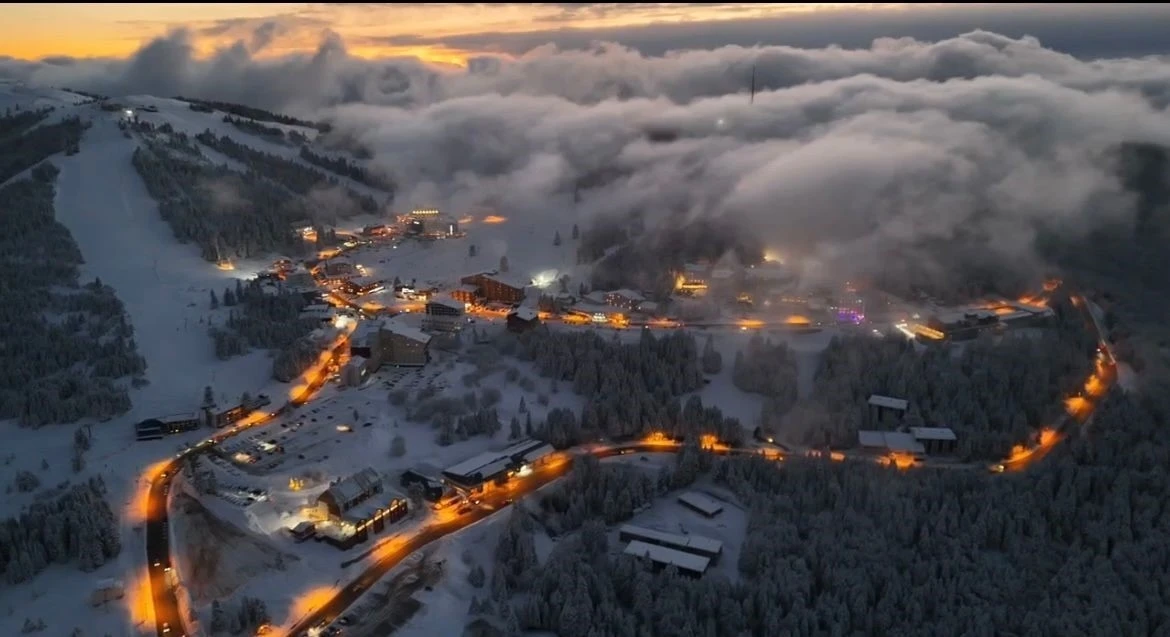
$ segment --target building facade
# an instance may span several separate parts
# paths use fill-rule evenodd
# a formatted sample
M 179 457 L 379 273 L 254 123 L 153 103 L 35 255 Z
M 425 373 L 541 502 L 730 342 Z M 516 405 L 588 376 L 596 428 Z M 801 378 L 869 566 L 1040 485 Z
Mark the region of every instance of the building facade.
M 464 321 L 465 307 L 465 302 L 456 299 L 450 295 L 443 295 L 432 298 L 425 304 L 425 316 L 422 328 L 438 332 L 453 332 L 461 329 Z
M 520 307 L 508 314 L 506 318 L 506 325 L 508 330 L 517 333 L 521 333 L 535 328 L 540 324 L 538 312 L 534 309 L 529 307 Z
M 461 278 L 461 284 L 475 286 L 477 298 L 486 302 L 496 302 L 510 305 L 522 302 L 526 296 L 527 283 L 501 276 L 496 273 L 478 273 Z

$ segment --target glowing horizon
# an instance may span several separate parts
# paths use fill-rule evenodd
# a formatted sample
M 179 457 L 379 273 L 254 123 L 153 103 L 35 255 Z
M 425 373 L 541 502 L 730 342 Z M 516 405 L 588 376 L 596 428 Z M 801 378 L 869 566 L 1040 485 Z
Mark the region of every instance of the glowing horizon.
M 447 46 L 435 41 L 440 38 L 498 34 L 537 34 L 557 30 L 578 31 L 769 18 L 825 11 L 858 10 L 904 10 L 913 4 L 834 3 L 715 4 L 703 6 L 638 5 L 620 10 L 593 8 L 573 10 L 547 5 L 504 4 L 489 5 L 471 4 L 448 9 L 424 5 L 333 5 L 308 3 L 144 4 L 113 3 L 105 4 L 9 4 L 3 8 L 4 20 L 0 21 L 0 55 L 22 60 L 38 60 L 53 57 L 92 58 L 127 58 L 153 40 L 179 29 L 187 30 L 194 53 L 201 59 L 238 42 L 246 42 L 257 59 L 316 51 L 325 33 L 339 34 L 349 55 L 367 59 L 413 57 L 430 63 L 465 66 L 467 59 L 480 54 L 509 56 L 499 51 Z M 261 44 L 254 41 L 257 28 L 271 23 L 271 37 Z

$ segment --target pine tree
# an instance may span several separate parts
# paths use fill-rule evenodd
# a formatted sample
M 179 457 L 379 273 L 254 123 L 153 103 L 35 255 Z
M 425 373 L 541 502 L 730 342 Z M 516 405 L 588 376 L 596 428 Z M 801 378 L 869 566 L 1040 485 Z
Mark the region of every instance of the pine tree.
M 402 435 L 395 435 L 391 442 L 390 455 L 393 457 L 403 457 L 406 453 L 406 443 Z
M 514 415 L 510 422 L 510 429 L 509 440 L 515 440 L 520 438 L 522 432 L 520 423 L 518 419 Z
M 499 271 L 502 273 L 507 273 L 509 270 L 509 263 L 506 255 L 500 256 L 499 267 Z
M 214 392 L 211 386 L 205 386 L 203 394 L 203 406 L 206 408 L 210 408 L 215 406 Z
M 526 436 L 530 437 L 534 435 L 534 430 L 531 413 L 529 412 L 526 416 L 526 420 L 524 428 L 525 434 Z
M 556 231 L 554 235 L 553 244 L 555 246 L 559 246 L 562 244 L 562 240 L 558 230 Z
M 518 408 L 518 413 L 527 413 L 528 410 L 524 396 L 521 396 Z
M 468 255 L 469 257 L 473 257 L 477 256 L 477 248 L 475 244 L 470 244 L 472 245 L 469 245 Z
M 575 240 L 579 239 L 579 230 L 578 225 L 574 222 L 572 229 L 571 238 Z

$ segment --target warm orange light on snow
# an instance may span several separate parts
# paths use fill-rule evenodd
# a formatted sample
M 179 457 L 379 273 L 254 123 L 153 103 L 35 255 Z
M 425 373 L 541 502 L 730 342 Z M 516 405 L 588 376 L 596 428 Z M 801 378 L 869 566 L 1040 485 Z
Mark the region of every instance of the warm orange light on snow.
M 793 315 L 785 318 L 785 324 L 790 325 L 795 325 L 806 326 L 810 324 L 810 320 L 806 317 L 799 315 Z
M 482 222 L 486 224 L 500 224 L 506 222 L 507 218 L 502 216 L 496 215 L 488 215 L 482 219 Z
M 128 574 L 125 584 L 125 600 L 131 620 L 137 627 L 149 628 L 152 633 L 155 622 L 153 598 L 152 598 L 147 567 L 144 566 Z
M 290 616 L 295 622 L 304 616 L 320 608 L 330 601 L 334 595 L 335 591 L 332 587 L 316 587 L 299 595 L 293 602 Z

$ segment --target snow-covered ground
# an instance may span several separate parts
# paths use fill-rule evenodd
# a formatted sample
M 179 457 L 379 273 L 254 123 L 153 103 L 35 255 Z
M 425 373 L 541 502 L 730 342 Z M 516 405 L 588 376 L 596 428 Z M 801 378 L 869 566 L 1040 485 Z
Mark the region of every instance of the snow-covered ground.
M 418 369 L 383 368 L 359 388 L 346 388 L 330 383 L 312 403 L 281 419 L 270 422 L 224 445 L 225 452 L 248 449 L 248 440 L 276 440 L 287 449 L 276 463 L 250 465 L 248 472 L 227 461 L 213 464 L 219 491 L 229 494 L 239 487 L 264 491 L 270 500 L 250 507 L 232 503 L 232 497 L 202 497 L 206 509 L 248 542 L 272 546 L 294 558 L 281 561 L 283 569 L 258 574 L 255 569 L 256 560 L 222 560 L 216 585 L 222 591 L 264 599 L 277 625 L 296 619 L 297 603 L 311 591 L 346 583 L 369 564 L 365 559 L 343 568 L 340 563 L 357 558 L 380 542 L 411 533 L 427 520 L 424 516 L 388 526 L 386 531 L 350 551 L 343 552 L 320 542 L 293 543 L 282 531 L 303 519 L 300 509 L 324 489 L 328 482 L 371 466 L 383 476 L 388 498 L 398 489 L 400 472 L 413 468 L 434 473 L 491 447 L 507 446 L 510 420 L 515 414 L 522 423 L 527 414 L 519 411 L 521 396 L 534 421 L 540 423 L 549 409 L 560 406 L 580 409 L 580 398 L 566 391 L 547 395 L 548 382 L 537 378 L 527 363 L 502 358 L 500 368 L 473 388 L 465 387 L 461 379 L 476 367 L 451 355 L 440 355 L 429 367 Z M 386 398 L 392 390 L 416 391 L 428 386 L 439 388 L 447 395 L 459 396 L 473 391 L 480 395 L 486 387 L 500 390 L 502 398 L 496 407 L 504 428 L 493 437 L 479 436 L 444 447 L 436 444 L 436 431 L 430 423 L 408 422 L 404 407 L 394 405 Z M 505 371 L 510 367 L 535 380 L 529 392 L 521 387 L 527 383 L 507 381 Z M 307 480 L 304 491 L 289 491 L 290 478 L 316 477 L 316 485 Z M 405 441 L 406 455 L 391 455 L 391 440 L 400 435 Z M 180 562 L 180 578 L 190 578 L 187 565 Z M 196 600 L 197 609 L 206 613 L 207 598 Z
M 267 354 L 258 350 L 225 363 L 215 358 L 208 336 L 209 320 L 222 321 L 228 309 L 222 308 L 217 315 L 209 309 L 210 291 L 219 295 L 247 272 L 219 270 L 201 258 L 195 245 L 179 245 L 129 161 L 136 144 L 121 135 L 113 115 L 96 117 L 77 155 L 55 159 L 60 168 L 56 207 L 57 219 L 71 231 L 87 262 L 82 268 L 83 280 L 98 277 L 116 290 L 131 319 L 140 354 L 146 359 L 149 386 L 131 393 L 134 407 L 127 421 L 196 410 L 202 399 L 202 388 L 208 384 L 218 391 L 225 404 L 245 390 L 256 394 L 265 390 L 272 365 Z M 129 437 L 130 427 L 121 427 Z
M 56 108 L 78 104 L 90 98 L 62 90 L 27 86 L 22 83 L 4 79 L 0 79 L 0 111 L 11 108 L 33 109 L 49 107 Z
M 93 573 L 83 574 L 72 565 L 52 566 L 28 585 L 0 588 L 0 634 L 17 634 L 25 619 L 45 619 L 52 634 L 67 634 L 77 624 L 88 633 L 119 635 L 150 616 L 121 602 L 91 611 L 87 599 L 96 581 L 109 577 L 122 579 L 130 590 L 143 585 L 144 547 L 138 520 L 144 469 L 173 454 L 179 445 L 207 436 L 203 431 L 152 442 L 134 442 L 132 424 L 144 418 L 196 410 L 207 384 L 222 404 L 230 404 L 243 392 L 270 394 L 275 405 L 283 404 L 289 387 L 272 382 L 270 355 L 260 351 L 225 362 L 215 358 L 206 329 L 226 316 L 227 309 L 210 310 L 208 298 L 258 270 L 261 264 L 236 263 L 236 271 L 223 272 L 201 258 L 195 246 L 179 244 L 129 162 L 136 144 L 116 127 L 121 114 L 75 104 L 88 99 L 61 91 L 39 91 L 0 83 L 0 105 L 56 105 L 61 116 L 77 113 L 93 122 L 76 155 L 53 157 L 59 169 L 56 217 L 70 230 L 84 255 L 83 281 L 97 277 L 114 288 L 126 307 L 151 384 L 131 391 L 132 412 L 95 426 L 86 469 L 75 475 L 68 466 L 74 426 L 49 427 L 33 432 L 0 422 L 0 433 L 9 444 L 0 456 L 0 478 L 7 487 L 20 469 L 37 474 L 42 487 L 29 493 L 8 492 L 0 514 L 13 515 L 55 484 L 101 474 L 110 490 L 109 502 L 123 517 L 121 556 Z M 272 422 L 247 437 L 297 439 L 318 431 L 305 460 L 290 457 L 262 472 L 250 473 L 228 465 L 216 469 L 221 492 L 240 485 L 269 494 L 268 506 L 248 510 L 224 497 L 202 496 L 202 509 L 175 512 L 174 534 L 185 547 L 185 533 L 209 533 L 243 553 L 221 561 L 224 572 L 209 594 L 244 594 L 265 599 L 277 624 L 294 618 L 307 592 L 337 586 L 363 567 L 362 561 L 345 568 L 341 564 L 395 534 L 409 533 L 422 519 L 394 524 L 374 540 L 346 554 L 318 543 L 295 544 L 277 530 L 295 523 L 296 517 L 279 515 L 315 492 L 292 493 L 288 481 L 314 471 L 327 480 L 348 475 L 368 465 L 377 468 L 393 490 L 401 470 L 419 467 L 436 470 L 508 441 L 510 419 L 542 421 L 549 409 L 560 406 L 580 410 L 582 400 L 565 389 L 557 393 L 525 363 L 501 358 L 497 370 L 470 386 L 463 379 L 477 367 L 453 354 L 440 354 L 425 370 L 383 370 L 361 388 L 327 387 L 315 401 L 282 420 Z M 455 284 L 466 274 L 499 268 L 502 255 L 509 260 L 509 275 L 524 279 L 549 279 L 569 273 L 572 292 L 588 271 L 576 263 L 571 221 L 562 227 L 518 216 L 489 223 L 484 213 L 461 221 L 466 238 L 359 252 L 355 258 L 378 276 Z M 497 407 L 503 428 L 494 438 L 478 437 L 441 448 L 429 423 L 408 422 L 403 408 L 386 399 L 394 389 L 418 390 L 428 385 L 454 397 L 494 387 L 502 395 Z M 260 150 L 296 160 L 297 148 L 246 134 L 223 122 L 221 113 L 200 113 L 175 100 L 138 96 L 119 100 L 138 106 L 156 106 L 159 113 L 138 112 L 140 118 L 193 134 L 209 129 Z M 441 586 L 419 598 L 427 607 L 404 630 L 409 634 L 441 634 L 463 621 L 469 595 L 465 575 L 450 572 Z M 724 356 L 724 370 L 700 393 L 751 428 L 758 414 L 759 400 L 736 391 L 730 384 L 731 362 L 750 334 L 711 329 Z M 502 514 L 449 539 L 443 545 L 460 557 L 464 546 L 486 543 Z M 823 347 L 822 336 L 776 336 L 814 354 Z M 397 434 L 406 440 L 406 455 L 393 458 L 389 445 Z M 355 229 L 384 220 L 354 218 L 347 223 Z M 638 329 L 616 332 L 623 339 L 638 339 Z M 478 322 L 479 329 L 499 330 L 499 322 Z M 179 559 L 180 580 L 191 568 Z M 508 368 L 517 369 L 518 377 L 508 381 Z M 303 424 L 296 433 L 287 433 L 295 421 Z M 53 623 L 60 617 L 70 617 L 69 625 Z M 338 431 L 339 424 L 350 425 L 352 432 Z M 519 412 L 522 396 L 528 413 Z M 553 245 L 558 231 L 563 244 Z

